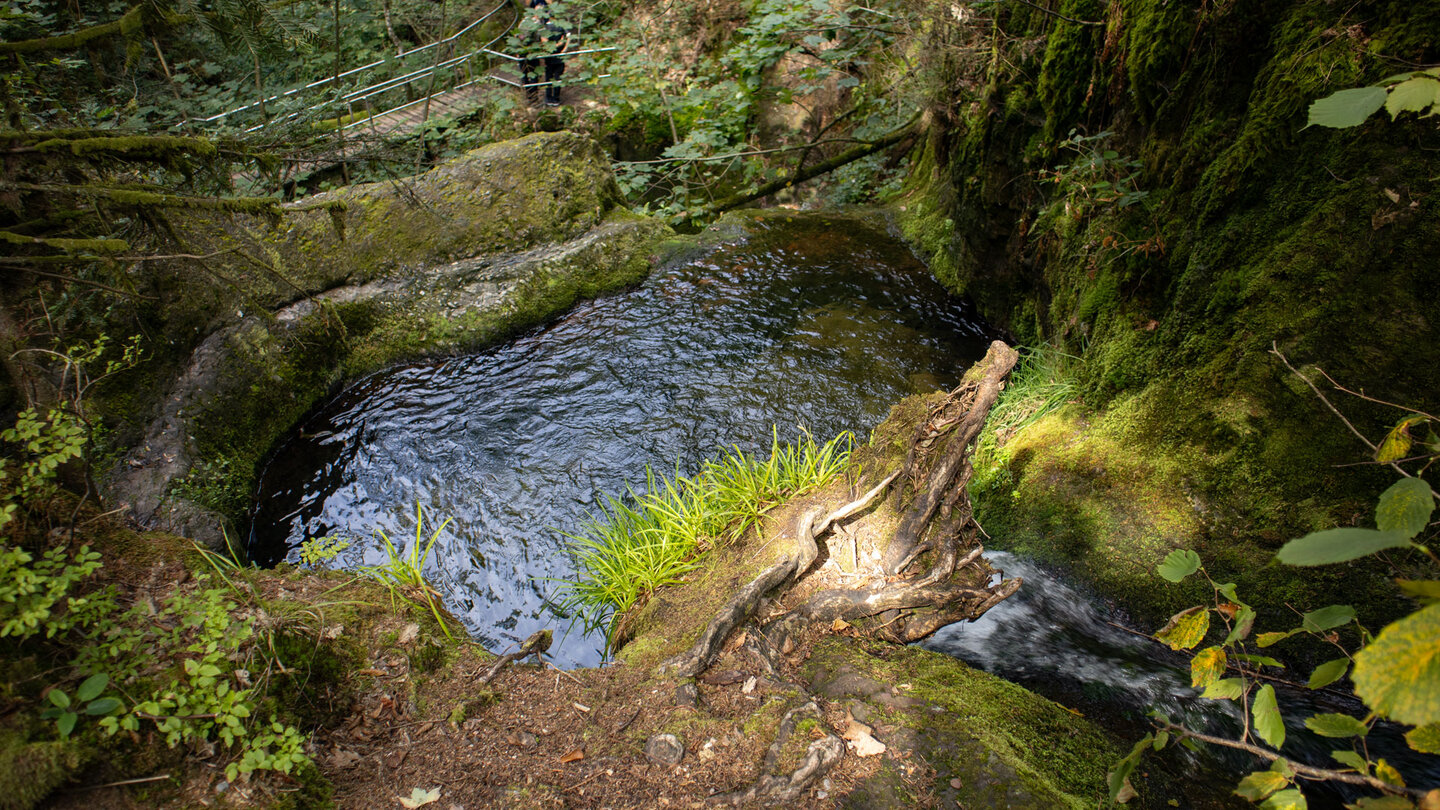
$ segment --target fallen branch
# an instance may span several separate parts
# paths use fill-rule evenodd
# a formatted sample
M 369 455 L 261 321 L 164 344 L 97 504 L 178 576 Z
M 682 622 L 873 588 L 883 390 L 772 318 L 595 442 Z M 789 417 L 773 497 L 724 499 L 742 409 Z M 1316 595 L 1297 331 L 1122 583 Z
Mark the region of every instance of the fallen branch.
M 764 184 L 751 191 L 739 193 L 716 201 L 695 213 L 683 213 L 671 218 L 671 225 L 679 225 L 689 221 L 706 218 L 766 197 L 788 187 L 801 183 L 899 143 L 914 133 L 918 116 L 905 125 L 873 141 L 864 143 L 791 176 Z

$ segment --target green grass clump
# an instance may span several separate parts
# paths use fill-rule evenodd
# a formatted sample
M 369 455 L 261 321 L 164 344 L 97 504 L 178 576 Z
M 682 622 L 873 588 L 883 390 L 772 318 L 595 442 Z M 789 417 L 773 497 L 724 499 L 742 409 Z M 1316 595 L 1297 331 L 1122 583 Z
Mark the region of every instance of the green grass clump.
M 618 619 L 646 595 L 659 587 L 678 583 L 686 573 L 698 567 L 703 554 L 717 544 L 742 537 L 768 509 L 789 498 L 816 489 L 833 479 L 848 465 L 854 437 L 848 431 L 819 446 L 809 434 L 794 444 L 782 445 L 774 436 L 770 456 L 765 460 L 734 447 L 718 460 L 707 460 L 695 476 L 663 477 L 647 467 L 644 494 L 629 493 L 624 499 L 606 497 L 600 512 L 578 534 L 565 536 L 576 563 L 576 580 L 563 582 L 558 604 L 562 611 L 576 615 L 588 631 L 605 626 L 610 644 L 615 645 Z
M 1078 388 L 1074 381 L 1073 365 L 1079 359 L 1052 346 L 1043 345 L 1024 351 L 989 416 L 989 426 L 1001 442 L 1076 398 L 1078 394 Z

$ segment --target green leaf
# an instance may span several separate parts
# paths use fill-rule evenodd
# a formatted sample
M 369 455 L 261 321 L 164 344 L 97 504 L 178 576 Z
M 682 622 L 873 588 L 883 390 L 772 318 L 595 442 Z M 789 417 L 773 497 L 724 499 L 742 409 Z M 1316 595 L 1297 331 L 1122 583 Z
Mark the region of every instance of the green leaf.
M 1372 710 L 1400 722 L 1417 726 L 1440 722 L 1440 604 L 1426 607 L 1385 627 L 1371 644 L 1356 654 L 1353 678 L 1356 692 Z
M 1367 774 L 1369 769 L 1368 764 L 1364 758 L 1352 750 L 1336 750 L 1331 752 L 1331 756 L 1337 761 L 1363 774 Z
M 1316 532 L 1288 542 L 1277 552 L 1277 558 L 1284 564 L 1295 566 L 1317 566 L 1353 560 L 1386 549 L 1408 546 L 1410 537 L 1401 533 L 1392 531 L 1387 532 L 1368 529 L 1347 527 Z
M 109 681 L 109 674 L 99 673 L 88 677 L 77 689 L 76 700 L 82 702 L 90 701 L 97 697 L 103 692 Z
M 1233 627 L 1222 644 L 1229 645 L 1247 638 L 1252 629 L 1257 615 L 1253 609 L 1247 606 L 1241 606 L 1235 616 Z
M 1266 684 L 1258 690 L 1252 705 L 1252 714 L 1254 730 L 1264 742 L 1276 749 L 1282 748 L 1286 736 L 1286 731 L 1282 717 L 1278 708 L 1275 691 L 1272 685 Z
M 1242 778 L 1233 793 L 1252 802 L 1257 802 L 1286 787 L 1289 783 L 1289 779 L 1277 772 L 1267 770 L 1252 773 Z
M 57 720 L 57 727 L 62 738 L 67 738 L 73 730 L 78 719 L 78 715 L 73 712 L 66 712 Z
M 1402 112 L 1422 112 L 1440 103 L 1440 82 L 1427 76 L 1417 75 L 1390 88 L 1389 95 L 1385 105 L 1393 120 Z
M 1156 733 L 1152 746 L 1153 750 L 1158 751 L 1163 750 L 1168 743 L 1170 738 L 1169 732 L 1161 730 Z
M 1216 681 L 1207 686 L 1201 697 L 1207 699 L 1238 699 L 1243 692 L 1243 682 L 1237 678 L 1230 678 Z
M 107 715 L 123 707 L 123 703 L 118 698 L 112 697 L 104 697 L 90 702 L 85 709 L 85 713 L 92 716 L 99 715 Z
M 1435 505 L 1430 486 L 1421 478 L 1402 478 L 1389 487 L 1380 497 L 1376 512 L 1377 528 L 1383 531 L 1394 531 L 1411 538 L 1420 533 L 1428 524 Z
M 1239 660 L 1254 664 L 1258 666 L 1268 666 L 1280 668 L 1284 668 L 1283 663 L 1276 659 L 1271 657 L 1251 654 L 1236 653 L 1234 657 Z
M 1339 91 L 1331 95 L 1313 102 L 1309 109 L 1307 126 L 1320 126 L 1332 128 L 1351 128 L 1359 125 L 1386 103 L 1386 89 L 1379 87 L 1363 87 Z
M 1340 679 L 1348 670 L 1350 662 L 1348 658 L 1341 657 L 1321 664 L 1312 672 L 1307 685 L 1312 689 L 1319 689 L 1329 685 Z
M 1291 788 L 1273 794 L 1259 806 L 1263 810 L 1307 810 L 1308 804 L 1303 794 L 1299 789 Z
M 1440 754 L 1440 723 L 1433 723 L 1410 730 L 1405 736 L 1410 748 L 1423 753 Z
M 62 709 L 67 709 L 70 705 L 71 701 L 69 697 L 63 690 L 57 689 L 52 689 L 48 694 L 49 701 L 54 705 Z
M 1201 559 L 1197 553 L 1189 549 L 1174 551 L 1167 555 L 1163 562 L 1156 568 L 1157 573 L 1165 579 L 1173 583 L 1178 583 L 1198 570 L 1201 565 Z
M 1209 628 L 1209 617 L 1208 610 L 1200 606 L 1196 606 L 1174 615 L 1161 630 L 1156 633 L 1155 638 L 1167 644 L 1172 650 L 1191 649 L 1203 640 Z
M 1191 663 L 1192 687 L 1197 688 L 1206 687 L 1223 676 L 1227 665 L 1227 658 L 1224 649 L 1218 646 L 1213 646 L 1205 649 L 1196 654 Z
M 1356 616 L 1354 609 L 1348 605 L 1333 605 L 1304 614 L 1302 618 L 1302 628 L 1308 632 L 1319 633 L 1341 626 L 1354 620 Z
M 1322 736 L 1331 738 L 1362 737 L 1368 734 L 1368 727 L 1356 718 L 1349 715 L 1336 713 L 1326 713 L 1315 715 L 1306 719 L 1305 724 L 1311 731 Z
M 1144 738 L 1137 742 L 1130 751 L 1112 770 L 1107 773 L 1107 785 L 1109 789 L 1111 802 L 1125 803 L 1136 794 L 1134 790 L 1130 785 L 1128 777 L 1136 768 L 1147 747 L 1153 743 L 1154 738 L 1153 734 L 1147 734 Z

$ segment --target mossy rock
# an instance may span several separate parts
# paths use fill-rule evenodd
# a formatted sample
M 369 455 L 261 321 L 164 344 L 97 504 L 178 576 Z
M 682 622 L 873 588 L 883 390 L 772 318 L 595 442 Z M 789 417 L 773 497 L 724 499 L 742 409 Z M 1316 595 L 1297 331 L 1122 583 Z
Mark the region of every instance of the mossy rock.
M 77 741 L 29 741 L 12 729 L 0 730 L 0 807 L 4 810 L 27 810 L 35 806 L 56 788 L 70 780 L 87 760 L 82 747 Z
M 637 283 L 649 273 L 657 243 L 672 233 L 665 224 L 624 210 L 608 162 L 593 140 L 560 131 L 482 147 L 413 179 L 359 186 L 310 199 L 276 219 L 232 213 L 200 212 L 170 222 L 182 243 L 213 254 L 212 275 L 242 284 L 243 290 L 162 266 L 150 280 L 161 294 L 164 316 L 155 331 L 195 351 L 172 350 L 152 362 L 144 396 L 121 391 L 100 407 L 132 420 L 151 418 L 148 428 L 118 431 L 119 441 L 136 449 L 113 471 L 110 494 L 152 525 L 189 534 L 212 546 L 237 533 L 227 524 L 245 511 L 260 464 L 272 443 L 318 401 L 343 382 L 398 361 L 476 349 L 553 318 L 581 300 Z M 173 383 L 160 366 L 172 363 Z

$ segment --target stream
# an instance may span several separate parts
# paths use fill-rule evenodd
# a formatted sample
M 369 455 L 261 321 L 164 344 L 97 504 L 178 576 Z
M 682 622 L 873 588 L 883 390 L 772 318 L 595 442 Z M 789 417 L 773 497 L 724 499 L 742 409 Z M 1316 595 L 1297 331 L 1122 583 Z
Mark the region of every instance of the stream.
M 1193 729 L 1235 739 L 1242 729 L 1242 711 L 1234 701 L 1202 700 L 1190 685 L 1189 659 L 1130 629 L 1114 607 L 1031 561 L 1000 551 L 988 551 L 985 558 L 1007 577 L 1023 576 L 1023 588 L 974 622 L 948 625 L 921 645 L 953 656 L 1078 711 L 1127 740 L 1137 740 L 1151 729 L 1147 717 L 1152 708 Z M 1331 688 L 1317 691 L 1275 683 L 1286 725 L 1285 757 L 1319 767 L 1337 768 L 1330 751 L 1351 748 L 1349 740 L 1322 738 L 1305 728 L 1303 719 L 1318 713 L 1348 713 L 1362 718 L 1368 711 L 1352 696 Z M 1263 768 L 1251 755 L 1208 747 L 1196 754 L 1174 746 L 1168 749 L 1189 786 L 1174 797 L 1185 807 L 1197 796 L 1225 796 L 1241 774 Z M 1440 758 L 1418 754 L 1407 746 L 1400 726 L 1381 722 L 1364 740 L 1372 759 L 1384 757 L 1410 779 L 1422 776 L 1419 785 L 1440 785 Z M 1311 809 L 1341 808 L 1344 802 L 1369 794 L 1336 790 L 1332 786 L 1310 783 L 1305 790 Z M 1287 670 L 1279 674 L 1282 679 L 1303 682 L 1308 675 Z
M 500 652 L 545 626 L 557 629 L 550 655 L 560 667 L 593 666 L 602 662 L 603 637 L 584 635 L 551 607 L 557 582 L 574 574 L 563 534 L 577 532 L 606 496 L 619 497 L 644 481 L 647 463 L 661 473 L 688 473 L 732 444 L 768 456 L 773 428 L 781 441 L 794 441 L 805 428 L 820 442 L 850 430 L 863 440 L 903 396 L 952 386 L 988 346 L 988 331 L 965 301 L 948 295 L 907 248 L 876 221 L 808 215 L 759 218 L 714 247 L 671 261 L 634 290 L 582 304 L 552 324 L 479 354 L 392 368 L 361 380 L 315 410 L 278 446 L 261 477 L 251 532 L 251 555 L 262 564 L 298 559 L 302 541 L 331 534 L 353 542 L 332 564 L 347 567 L 384 563 L 386 556 L 375 532 L 413 543 L 416 503 L 424 504 L 432 527 L 451 517 L 424 571 L 472 636 Z
M 472 636 L 499 653 L 546 626 L 558 633 L 549 655 L 561 667 L 601 664 L 603 637 L 585 634 L 552 606 L 559 581 L 574 575 L 564 534 L 578 532 L 606 497 L 621 497 L 645 478 L 645 468 L 688 474 L 729 446 L 767 454 L 773 434 L 788 442 L 808 431 L 820 442 L 848 429 L 862 440 L 904 396 L 955 385 L 966 366 L 983 355 L 990 334 L 966 301 L 948 295 L 903 244 L 876 221 L 803 215 L 757 218 L 715 245 L 669 262 L 636 289 L 580 305 L 563 317 L 505 345 L 467 356 L 399 366 L 362 379 L 317 408 L 276 448 L 261 478 L 250 538 L 252 558 L 264 565 L 298 560 L 302 541 L 331 534 L 352 541 L 329 565 L 346 568 L 385 562 L 377 531 L 412 544 L 417 501 L 428 511 L 426 535 L 448 517 L 424 572 Z M 1083 713 L 1127 740 L 1143 736 L 1152 706 L 1195 728 L 1235 736 L 1242 718 L 1234 703 L 1200 700 L 1189 686 L 1188 660 L 1127 629 L 1112 607 L 1024 559 L 992 550 L 991 563 L 1027 585 L 978 621 L 944 628 L 924 645 L 1011 680 Z M 1331 690 L 1318 693 L 1280 686 L 1289 732 L 1285 755 L 1326 767 L 1339 741 L 1317 738 L 1303 728 L 1303 718 L 1317 712 L 1364 712 L 1354 700 Z M 1212 778 L 1216 764 L 1235 775 L 1257 767 L 1248 757 L 1211 752 L 1168 754 L 1182 774 L 1169 797 L 1183 807 L 1201 793 L 1222 804 L 1236 777 Z M 1412 754 L 1394 729 L 1381 728 L 1369 738 L 1371 753 L 1440 782 L 1436 759 Z M 1311 807 L 1339 807 L 1343 796 L 1316 790 Z

